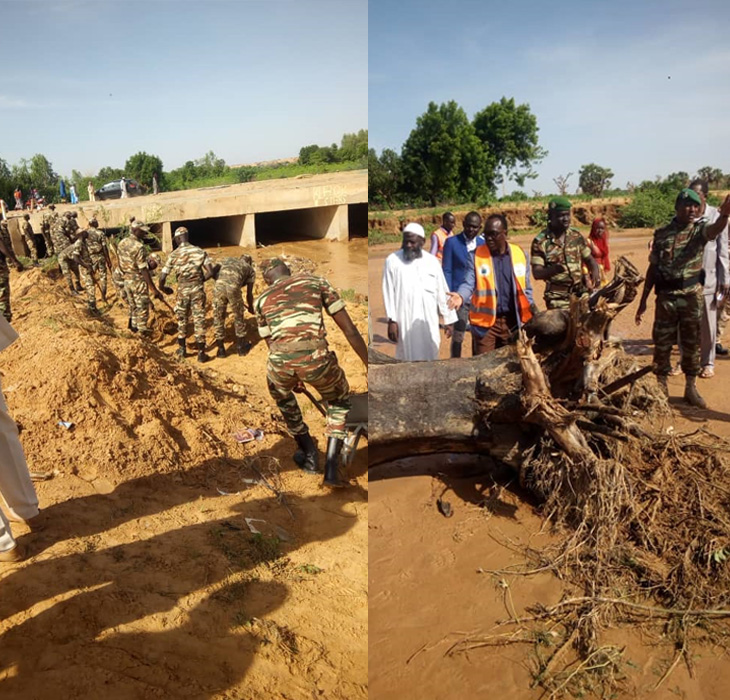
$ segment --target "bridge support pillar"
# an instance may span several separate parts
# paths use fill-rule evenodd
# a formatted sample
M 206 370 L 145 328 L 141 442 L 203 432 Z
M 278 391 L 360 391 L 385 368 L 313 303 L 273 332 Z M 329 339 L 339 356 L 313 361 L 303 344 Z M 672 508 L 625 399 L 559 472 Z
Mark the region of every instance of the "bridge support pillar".
M 162 248 L 163 252 L 169 253 L 173 250 L 172 239 L 172 230 L 170 221 L 164 221 L 162 224 Z
M 256 238 L 255 215 L 253 212 L 242 216 L 243 221 L 238 245 L 242 247 L 256 247 Z
M 336 241 L 343 241 L 347 242 L 349 238 L 348 205 L 345 204 L 318 209 L 317 212 L 321 211 L 325 218 L 326 224 L 325 239 Z

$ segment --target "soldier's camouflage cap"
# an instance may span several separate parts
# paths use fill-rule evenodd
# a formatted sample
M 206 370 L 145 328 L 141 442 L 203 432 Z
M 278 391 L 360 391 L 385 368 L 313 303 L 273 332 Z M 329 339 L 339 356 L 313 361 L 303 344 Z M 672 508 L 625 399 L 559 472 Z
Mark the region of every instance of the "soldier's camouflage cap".
M 548 209 L 550 211 L 554 211 L 558 212 L 565 211 L 570 211 L 572 207 L 572 204 L 568 198 L 561 196 L 557 196 L 559 197 L 554 197 L 549 200 Z
M 175 231 L 173 235 L 173 238 L 177 238 L 179 236 L 184 235 L 189 233 L 188 229 L 185 227 L 178 227 Z
M 702 201 L 698 193 L 692 189 L 688 188 L 683 188 L 680 192 L 677 197 L 675 204 L 679 204 L 687 202 L 688 200 L 693 202 L 701 206 L 702 205 Z
M 273 269 L 279 266 L 283 266 L 286 267 L 286 263 L 279 257 L 272 258 L 262 261 L 261 266 L 260 264 L 261 273 L 264 274 Z

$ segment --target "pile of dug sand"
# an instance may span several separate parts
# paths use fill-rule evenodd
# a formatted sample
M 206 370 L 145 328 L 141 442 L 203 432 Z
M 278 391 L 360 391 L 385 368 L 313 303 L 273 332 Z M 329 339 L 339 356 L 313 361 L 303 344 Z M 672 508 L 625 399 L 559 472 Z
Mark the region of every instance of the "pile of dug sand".
M 247 397 L 246 389 L 189 360 L 183 363 L 116 324 L 107 316 L 95 320 L 85 312 L 83 301 L 75 300 L 37 268 L 13 278 L 13 325 L 21 337 L 2 354 L 3 387 L 11 414 L 21 427 L 21 439 L 32 471 L 70 473 L 90 481 L 102 478 L 114 484 L 147 474 L 179 470 L 225 454 L 225 444 L 242 425 L 255 425 L 266 431 L 278 430 L 271 409 L 275 407 L 263 396 Z

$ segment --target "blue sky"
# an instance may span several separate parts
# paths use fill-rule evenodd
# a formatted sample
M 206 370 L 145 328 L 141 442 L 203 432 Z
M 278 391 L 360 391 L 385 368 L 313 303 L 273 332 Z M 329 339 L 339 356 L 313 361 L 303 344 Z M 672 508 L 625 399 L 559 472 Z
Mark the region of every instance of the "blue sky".
M 684 2 L 669 0 L 556 0 L 549 2 L 452 0 L 448 2 L 369 0 L 369 146 L 399 150 L 430 101 L 439 103 L 454 99 L 470 116 L 504 95 L 529 104 L 540 129 L 540 143 L 550 154 L 537 168 L 539 179 L 527 182 L 526 191 L 555 192 L 554 177 L 573 172 L 568 188 L 576 190 L 580 166 L 592 162 L 613 169 L 615 187 L 682 170 L 693 174 L 705 164 L 730 172 L 730 4 L 727 0 Z
M 122 167 L 129 156 L 141 150 L 160 156 L 167 171 L 212 151 L 231 165 L 295 156 L 303 145 L 339 143 L 342 134 L 367 128 L 368 0 L 70 0 L 1 2 L 3 34 L 0 49 L 3 74 L 0 84 L 0 125 L 3 136 L 0 156 L 11 164 L 40 152 L 47 156 L 58 173 L 68 175 L 72 169 L 94 174 L 102 166 Z

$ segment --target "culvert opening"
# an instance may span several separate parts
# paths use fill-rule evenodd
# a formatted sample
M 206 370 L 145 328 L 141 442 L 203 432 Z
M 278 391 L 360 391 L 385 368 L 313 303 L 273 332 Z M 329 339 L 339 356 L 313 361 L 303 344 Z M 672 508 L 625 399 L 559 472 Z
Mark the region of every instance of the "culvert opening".
M 367 203 L 360 203 L 358 204 L 352 204 L 348 206 L 348 220 L 349 238 L 367 238 L 368 232 L 368 207 Z
M 245 217 L 243 214 L 234 216 L 214 217 L 184 221 L 171 221 L 171 231 L 173 235 L 177 228 L 183 226 L 189 230 L 191 244 L 203 248 L 207 248 L 223 246 L 240 246 Z
M 315 208 L 257 213 L 255 222 L 257 243 L 268 245 L 274 243 L 319 239 L 324 238 L 336 212 L 337 207 L 320 207 Z

